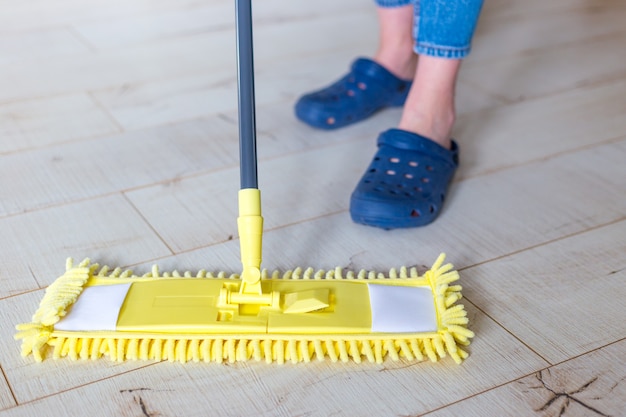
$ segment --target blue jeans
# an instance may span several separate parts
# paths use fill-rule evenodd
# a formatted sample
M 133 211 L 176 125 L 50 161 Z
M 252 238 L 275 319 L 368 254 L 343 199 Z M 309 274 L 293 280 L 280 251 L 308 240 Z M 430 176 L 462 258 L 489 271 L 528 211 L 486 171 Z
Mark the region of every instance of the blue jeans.
M 387 8 L 414 5 L 414 27 L 413 34 L 415 42 L 415 52 L 419 54 L 437 57 L 455 59 L 462 59 L 469 54 L 471 47 L 471 42 L 477 23 L 483 0 L 374 0 L 379 7 Z

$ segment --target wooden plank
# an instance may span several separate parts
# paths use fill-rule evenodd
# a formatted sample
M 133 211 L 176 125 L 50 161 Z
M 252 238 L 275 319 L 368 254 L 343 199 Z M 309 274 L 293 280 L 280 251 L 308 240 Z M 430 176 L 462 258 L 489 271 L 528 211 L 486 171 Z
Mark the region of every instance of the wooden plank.
M 201 117 L 224 112 L 236 119 L 237 107 L 237 96 L 236 73 L 231 67 L 226 69 L 178 77 L 157 82 L 121 85 L 110 89 L 94 91 L 94 97 L 127 129 L 137 129 Z M 310 57 L 286 58 L 281 60 L 281 66 L 274 63 L 259 64 L 256 68 L 256 104 L 260 114 L 264 105 L 287 99 L 293 100 L 308 87 L 307 82 L 317 86 L 330 82 L 347 71 L 350 59 L 345 50 Z M 283 115 L 285 119 L 292 116 L 292 110 L 288 115 Z
M 178 10 L 182 8 L 191 8 L 198 4 L 196 0 L 156 0 L 148 2 L 121 0 L 93 0 L 88 3 L 78 0 L 57 0 L 54 5 L 44 0 L 27 0 L 29 1 L 12 2 L 10 7 L 5 7 L 0 18 L 0 26 L 4 31 L 11 32 L 36 31 L 45 28 L 64 26 L 72 23 L 137 15 L 147 14 L 165 10 Z
M 136 132 L 92 139 L 3 156 L 0 168 L 0 176 L 13 180 L 0 182 L 0 216 L 17 213 L 97 196 L 126 189 L 168 180 L 174 180 L 178 177 L 235 164 L 237 159 L 235 128 L 230 122 L 215 118 L 192 123 L 169 126 L 159 129 Z M 218 140 L 208 142 L 209 132 Z
M 491 1 L 485 2 L 473 41 L 474 48 L 468 60 L 469 65 L 475 61 L 498 60 L 507 59 L 515 55 L 524 55 L 533 50 L 555 51 L 562 47 L 597 37 L 624 31 L 624 21 L 626 17 L 626 10 L 620 0 L 601 2 L 592 6 L 577 1 L 545 2 L 526 2 L 520 7 L 515 2 L 503 1 Z M 579 29 L 585 27 L 584 31 Z M 506 8 L 502 7 L 506 3 Z
M 16 403 L 7 381 L 3 376 L 0 380 L 0 411 L 4 410 L 4 409 L 12 407 L 16 405 Z
M 465 294 L 467 298 L 481 307 L 487 314 L 498 318 L 498 322 L 550 362 L 557 363 L 624 338 L 626 334 L 626 325 L 623 320 L 624 306 L 622 301 L 626 294 L 626 288 L 623 284 L 626 274 L 624 254 L 626 250 L 626 221 L 622 221 L 540 247 L 525 251 L 463 272 L 468 279 L 468 289 Z
M 461 163 L 458 179 L 489 173 L 501 169 L 525 163 L 620 138 L 626 136 L 626 118 L 622 117 L 626 110 L 626 102 L 623 98 L 626 93 L 626 79 L 622 78 L 617 81 L 596 86 L 582 87 L 562 93 L 465 115 L 461 115 L 454 132 L 461 146 Z
M 0 105 L 0 154 L 20 151 L 90 137 L 116 133 L 120 131 L 115 123 L 89 96 L 82 94 L 62 96 L 23 101 Z
M 106 360 L 95 362 L 47 361 L 32 365 L 29 360 L 16 359 L 13 347 L 7 344 L 6 325 L 2 325 L 2 355 L 10 366 L 7 373 L 20 402 L 31 401 L 49 394 L 59 393 L 7 411 L 7 415 L 34 414 L 46 409 L 53 409 L 65 415 L 96 412 L 107 415 L 135 415 L 145 408 L 145 414 L 159 413 L 163 415 L 200 415 L 207 412 L 208 403 L 213 415 L 330 415 L 350 408 L 355 415 L 405 414 L 417 410 L 425 411 L 517 378 L 544 367 L 545 363 L 523 346 L 495 323 L 468 305 L 472 327 L 481 336 L 468 348 L 473 355 L 460 367 L 448 359 L 438 363 L 422 362 L 386 362 L 382 365 L 345 363 L 317 362 L 295 366 L 248 362 L 230 365 L 188 363 L 184 365 L 163 363 L 128 372 L 143 362 L 112 364 Z M 32 303 L 35 293 L 0 302 L 19 304 L 19 310 Z M 105 375 L 116 371 L 120 374 L 103 380 Z M 389 401 L 400 396 L 404 401 Z M 36 371 L 39 378 L 32 378 Z
M 626 396 L 626 361 L 623 353 L 626 348 L 626 341 L 622 341 L 568 361 L 480 395 L 442 409 L 428 415 L 434 417 L 454 416 L 481 417 L 487 415 L 507 415 L 514 409 L 517 416 L 555 415 L 574 416 L 617 416 L 623 413 Z
M 84 53 L 89 51 L 88 47 L 66 28 L 54 29 L 22 33 L 4 33 L 0 34 L 0 65 L 4 66 L 13 65 L 22 60 L 31 60 L 36 59 L 45 60 L 57 56 L 65 56 L 76 54 Z
M 115 48 L 139 43 L 156 42 L 166 39 L 214 31 L 231 30 L 235 24 L 235 7 L 231 1 L 215 1 L 208 4 L 206 2 L 170 10 L 165 10 L 127 16 L 120 16 L 94 21 L 78 22 L 72 26 L 92 45 L 98 49 Z M 313 3 L 309 2 L 297 3 L 278 0 L 266 0 L 254 3 L 253 12 L 255 31 L 262 26 L 277 25 L 287 21 L 310 20 L 328 16 L 328 10 L 333 10 L 333 13 L 344 15 L 364 10 L 374 11 L 373 5 L 356 0 L 338 2 L 331 0 L 323 0 Z
M 610 35 L 598 37 L 552 49 L 533 50 L 523 54 L 511 56 L 506 59 L 469 62 L 463 69 L 462 78 L 484 88 L 486 91 L 512 101 L 519 101 L 533 97 L 546 95 L 594 83 L 605 82 L 617 79 L 622 79 L 625 73 L 623 63 L 626 58 L 626 51 L 622 46 L 626 38 L 626 31 Z M 579 58 L 584 53 L 585 59 Z
M 64 272 L 66 258 L 70 256 L 79 261 L 86 257 L 99 258 L 100 262 L 121 264 L 124 258 L 126 262 L 139 262 L 159 255 L 163 256 L 171 253 L 122 196 L 114 195 L 65 206 L 57 207 L 17 216 L 0 219 L 0 235 L 6 237 L 1 244 L 1 251 L 3 255 L 3 266 L 0 272 L 0 298 L 46 286 Z
M 5 78 L 13 81 L 0 89 L 0 103 L 35 96 L 49 95 L 104 88 L 123 84 L 158 80 L 191 73 L 201 73 L 227 68 L 235 72 L 235 38 L 234 29 L 163 41 L 158 43 L 107 50 L 97 53 L 76 54 L 70 57 L 56 57 L 46 61 L 46 66 L 34 66 L 32 62 L 24 61 L 3 71 Z M 306 56 L 326 50 L 359 44 L 375 45 L 376 34 L 370 29 L 377 23 L 372 11 L 352 13 L 347 16 L 331 16 L 324 19 L 287 22 L 280 25 L 262 26 L 255 34 L 255 58 L 257 62 L 277 62 L 284 56 Z M 344 29 L 346 26 L 354 28 L 347 35 Z M 322 31 L 328 36 L 315 36 Z
M 514 0 L 492 0 L 484 3 L 483 12 L 483 18 L 496 18 L 522 15 L 530 18 L 535 18 L 541 15 L 560 11 L 564 13 L 568 11 L 581 11 L 592 12 L 605 9 L 605 7 L 614 10 L 624 9 L 624 3 L 620 0 L 605 0 L 600 4 L 590 5 L 588 1 L 584 0 L 559 0 L 547 2 L 540 0 L 531 0 L 521 3 Z
M 131 192 L 126 194 L 143 215 L 175 251 L 184 251 L 217 242 L 229 240 L 237 236 L 236 224 L 237 210 L 237 192 L 239 188 L 239 168 L 235 167 L 217 173 L 182 181 L 170 186 L 157 186 Z M 295 154 L 262 164 L 259 169 L 262 180 L 263 206 L 266 220 L 265 227 L 270 229 L 298 222 L 308 218 L 330 214 L 345 209 L 347 193 L 360 174 L 355 172 L 366 163 L 347 165 L 345 155 L 353 153 L 358 145 L 353 142 L 339 146 Z M 288 182 L 283 181 L 287 175 L 292 179 Z

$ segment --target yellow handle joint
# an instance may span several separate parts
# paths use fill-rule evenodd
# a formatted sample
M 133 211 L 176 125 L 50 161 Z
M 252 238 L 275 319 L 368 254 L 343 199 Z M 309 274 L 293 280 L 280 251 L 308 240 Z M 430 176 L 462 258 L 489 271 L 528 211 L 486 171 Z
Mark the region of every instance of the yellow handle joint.
M 241 277 L 242 281 L 240 289 L 240 294 L 262 294 L 261 283 L 261 272 L 260 267 L 262 259 L 262 247 L 263 219 L 261 215 L 261 209 L 260 190 L 251 188 L 249 189 L 243 189 L 239 191 L 239 206 L 238 229 L 240 240 L 240 245 L 241 259 L 243 270 Z

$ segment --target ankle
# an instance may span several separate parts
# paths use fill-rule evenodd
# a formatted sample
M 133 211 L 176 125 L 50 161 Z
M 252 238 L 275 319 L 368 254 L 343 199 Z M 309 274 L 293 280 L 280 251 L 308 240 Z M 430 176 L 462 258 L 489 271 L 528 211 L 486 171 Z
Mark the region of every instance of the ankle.
M 436 114 L 429 112 L 412 111 L 405 108 L 404 112 L 398 127 L 400 129 L 415 133 L 425 137 L 437 143 L 447 149 L 451 149 L 451 135 L 455 120 L 455 114 L 454 109 L 440 112 Z
M 412 48 L 407 49 L 406 47 L 399 46 L 397 47 L 380 47 L 372 59 L 384 67 L 393 74 L 399 78 L 405 80 L 412 80 L 415 74 L 417 63 L 417 55 L 413 52 Z
M 451 134 L 455 119 L 455 89 L 457 75 L 461 64 L 461 60 L 451 60 L 426 56 L 421 56 L 413 84 L 404 106 L 400 127 L 402 129 L 417 133 L 428 138 L 449 149 L 451 144 Z

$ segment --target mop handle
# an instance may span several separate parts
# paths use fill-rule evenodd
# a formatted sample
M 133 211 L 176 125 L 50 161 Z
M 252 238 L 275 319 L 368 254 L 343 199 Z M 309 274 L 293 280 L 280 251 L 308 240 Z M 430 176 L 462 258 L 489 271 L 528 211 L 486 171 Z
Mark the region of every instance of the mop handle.
M 256 142 L 255 103 L 254 80 L 253 45 L 251 0 L 235 0 L 236 10 L 237 56 L 238 96 L 239 120 L 240 173 L 241 189 L 258 188 L 257 169 Z
M 241 185 L 239 193 L 239 216 L 237 220 L 240 240 L 241 259 L 243 268 L 241 275 L 242 282 L 239 289 L 240 301 L 247 302 L 254 300 L 265 302 L 262 292 L 261 275 L 263 220 L 261 213 L 261 200 L 257 177 L 256 137 L 254 83 L 251 0 L 236 0 L 237 52 L 240 150 L 240 175 Z

